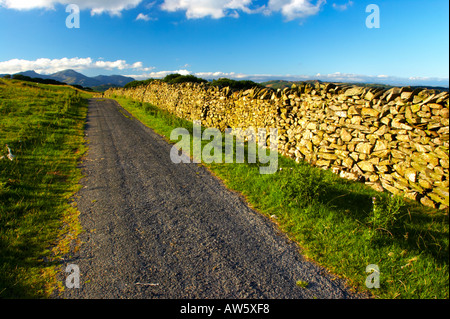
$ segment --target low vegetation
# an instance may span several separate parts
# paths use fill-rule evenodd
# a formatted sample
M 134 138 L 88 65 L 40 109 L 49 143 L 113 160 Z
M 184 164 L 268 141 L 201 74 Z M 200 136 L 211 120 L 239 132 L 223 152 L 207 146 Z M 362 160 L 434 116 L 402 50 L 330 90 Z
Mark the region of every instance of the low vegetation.
M 56 274 L 61 256 L 66 254 L 80 230 L 77 209 L 70 202 L 71 198 L 79 188 L 78 181 L 81 177 L 81 172 L 77 167 L 78 161 L 85 150 L 84 141 L 84 124 L 87 111 L 86 99 L 89 95 L 72 87 L 41 84 L 10 79 L 0 79 L 0 159 L 0 227 L 0 298 L 39 298 L 48 297 L 58 287 Z M 6 143 L 14 157 L 11 161 L 7 156 L 9 153 Z
M 152 78 L 140 81 L 133 81 L 126 84 L 123 88 L 130 88 L 148 85 L 150 83 L 154 81 L 162 81 L 170 84 L 181 83 L 203 83 L 211 86 L 223 88 L 224 87 L 228 87 L 232 90 L 244 90 L 254 88 L 264 88 L 265 86 L 255 82 L 248 80 L 236 80 L 224 78 L 217 79 L 210 82 L 204 79 L 191 75 L 181 75 L 176 73 L 174 74 L 170 74 L 166 76 L 160 80 Z
M 219 78 L 221 79 L 213 80 L 211 83 L 212 86 L 216 86 L 221 88 L 226 87 L 228 87 L 233 90 L 245 90 L 253 88 L 264 88 L 265 86 L 261 84 L 248 80 L 235 80 L 224 78 Z
M 43 84 L 62 85 L 67 85 L 69 84 L 52 79 L 48 79 L 33 77 L 31 77 L 19 74 L 18 74 L 11 75 L 5 75 L 4 78 L 7 79 L 12 79 L 29 82 L 39 83 Z M 80 85 L 74 85 L 70 85 L 75 88 L 86 91 L 93 91 L 92 89 L 88 87 L 84 87 Z
M 346 181 L 331 172 L 280 156 L 276 174 L 260 175 L 259 163 L 229 164 L 204 164 L 230 188 L 243 194 L 251 206 L 270 218 L 300 246 L 304 255 L 344 278 L 356 289 L 368 292 L 379 298 L 449 298 L 449 230 L 448 211 L 434 210 L 386 193 L 379 193 L 361 183 Z M 77 220 L 78 212 L 71 199 L 79 188 L 80 171 L 76 166 L 84 151 L 84 124 L 87 110 L 86 99 L 89 95 L 72 87 L 51 85 L 0 78 L 0 298 L 36 298 L 49 297 L 58 286 L 56 275 L 62 257 L 76 246 L 76 238 L 81 230 Z M 183 127 L 192 133 L 194 125 L 150 104 L 117 98 L 120 103 L 138 119 L 168 139 L 174 128 Z M 365 285 L 368 264 L 376 264 L 380 270 L 380 288 L 367 289 Z M 309 283 L 298 281 L 297 286 L 307 289 Z
M 144 80 L 138 81 L 140 80 L 135 80 L 130 82 L 125 85 L 124 84 L 124 88 L 132 88 L 136 87 L 143 86 L 147 85 L 153 81 L 155 81 L 155 79 L 149 78 L 151 79 Z
M 207 83 L 208 81 L 204 79 L 202 79 L 192 75 L 181 75 L 176 73 L 174 74 L 170 74 L 163 78 L 162 81 L 170 84 L 181 83 Z
M 174 74 L 170 74 L 165 77 L 161 80 L 151 78 L 149 79 L 138 81 L 136 80 L 128 83 L 123 87 L 125 88 L 129 88 L 143 86 L 147 85 L 152 82 L 155 81 L 161 81 L 172 84 L 179 83 L 206 83 L 209 81 L 194 76 L 192 75 L 183 75 L 176 73 Z
M 378 298 L 449 298 L 449 232 L 448 211 L 438 211 L 387 193 L 380 193 L 361 183 L 345 180 L 332 173 L 310 165 L 305 162 L 297 163 L 290 159 L 280 156 L 278 164 L 279 168 L 276 174 L 260 175 L 258 163 L 232 164 L 205 164 L 214 174 L 222 179 L 229 188 L 237 191 L 244 195 L 251 206 L 272 219 L 294 240 L 299 243 L 305 256 L 324 266 L 334 273 L 346 279 L 350 285 L 361 291 L 367 292 Z M 183 127 L 190 131 L 192 136 L 193 124 L 147 103 L 137 102 L 122 98 L 116 98 L 119 103 L 137 118 L 160 134 L 169 139 L 171 131 L 178 127 Z M 380 288 L 368 289 L 365 284 L 368 275 L 365 271 L 369 264 L 376 264 L 380 270 Z

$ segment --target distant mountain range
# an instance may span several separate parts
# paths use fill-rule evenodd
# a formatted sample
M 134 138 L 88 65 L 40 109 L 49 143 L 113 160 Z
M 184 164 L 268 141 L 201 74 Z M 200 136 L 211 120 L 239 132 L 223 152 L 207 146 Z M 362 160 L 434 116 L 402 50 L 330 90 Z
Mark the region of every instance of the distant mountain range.
M 71 69 L 61 71 L 47 75 L 37 73 L 33 70 L 16 73 L 33 78 L 53 79 L 62 82 L 73 85 L 80 85 L 84 87 L 90 87 L 94 89 L 106 89 L 110 87 L 119 86 L 121 87 L 130 82 L 136 80 L 133 78 L 120 75 L 100 75 L 93 77 L 89 77 L 82 74 L 76 71 Z
M 90 77 L 84 75 L 72 69 L 67 69 L 48 75 L 40 74 L 32 70 L 16 73 L 25 76 L 32 78 L 38 78 L 54 80 L 72 85 L 80 85 L 84 87 L 89 87 L 98 91 L 104 91 L 112 87 L 122 87 L 135 80 L 134 78 L 120 75 L 101 75 Z M 294 84 L 300 84 L 304 82 L 314 83 L 323 81 L 317 80 L 281 80 L 277 79 L 275 80 L 270 80 L 265 82 L 257 81 L 262 85 L 274 89 L 279 89 L 290 88 Z M 383 88 L 387 89 L 392 87 L 392 85 L 386 84 L 382 84 L 355 82 L 350 82 L 346 83 L 342 82 L 341 84 L 356 85 L 362 86 Z M 414 88 L 422 88 L 437 89 L 443 91 L 449 91 L 448 87 L 425 85 L 421 85 L 419 86 L 410 86 Z M 0 77 L 2 77 L 7 74 L 0 74 Z

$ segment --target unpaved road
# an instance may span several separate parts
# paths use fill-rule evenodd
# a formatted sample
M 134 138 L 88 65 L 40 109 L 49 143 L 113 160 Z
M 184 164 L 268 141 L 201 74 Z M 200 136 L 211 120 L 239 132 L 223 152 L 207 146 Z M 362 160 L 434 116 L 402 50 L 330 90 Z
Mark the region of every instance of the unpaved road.
M 83 189 L 79 191 L 77 200 L 81 224 L 85 232 L 80 235 L 82 243 L 78 252 L 65 263 L 78 265 L 80 272 L 80 288 L 66 289 L 61 298 L 163 298 L 167 299 L 190 298 L 355 298 L 342 282 L 334 278 L 316 264 L 306 261 L 301 255 L 297 246 L 281 233 L 271 221 L 249 208 L 239 196 L 225 188 L 221 182 L 204 168 L 194 164 L 173 164 L 169 158 L 171 146 L 161 137 L 132 117 L 114 101 L 90 99 L 86 134 L 89 144 L 89 151 L 81 167 L 86 177 L 82 181 Z M 296 286 L 296 280 L 306 281 L 310 284 L 306 289 Z

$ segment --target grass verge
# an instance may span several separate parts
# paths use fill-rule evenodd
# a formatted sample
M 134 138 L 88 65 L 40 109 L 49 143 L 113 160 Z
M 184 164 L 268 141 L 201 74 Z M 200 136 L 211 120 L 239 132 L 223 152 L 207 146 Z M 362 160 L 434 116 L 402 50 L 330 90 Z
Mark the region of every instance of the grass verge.
M 70 247 L 80 231 L 77 209 L 70 204 L 70 199 L 79 188 L 78 182 L 81 177 L 81 171 L 77 168 L 78 162 L 85 150 L 84 141 L 84 125 L 87 112 L 87 94 L 68 86 L 45 85 L 12 80 L 0 79 L 0 157 L 5 156 L 0 162 L 0 298 L 42 298 L 49 297 L 55 289 L 62 288 L 56 279 L 56 274 L 61 256 L 68 252 Z M 11 161 L 7 158 L 8 151 L 5 144 L 9 146 L 15 158 Z
M 344 180 L 331 172 L 320 169 L 303 162 L 297 163 L 293 160 L 280 155 L 278 161 L 279 170 L 274 174 L 260 175 L 258 163 L 230 164 L 205 164 L 214 174 L 222 179 L 227 187 L 243 194 L 251 206 L 263 214 L 272 218 L 279 226 L 286 233 L 302 247 L 303 254 L 343 278 L 357 290 L 369 292 L 376 298 L 437 299 L 449 298 L 449 232 L 448 211 L 438 211 L 387 193 L 380 193 L 361 183 Z M 179 142 L 169 140 L 172 130 L 179 127 L 186 128 L 192 135 L 193 123 L 182 119 L 152 105 L 118 97 L 115 99 L 131 114 L 172 143 Z M 367 289 L 365 282 L 370 273 L 366 273 L 366 267 L 372 264 L 377 265 L 380 271 L 380 288 Z M 202 141 L 203 146 L 210 142 Z

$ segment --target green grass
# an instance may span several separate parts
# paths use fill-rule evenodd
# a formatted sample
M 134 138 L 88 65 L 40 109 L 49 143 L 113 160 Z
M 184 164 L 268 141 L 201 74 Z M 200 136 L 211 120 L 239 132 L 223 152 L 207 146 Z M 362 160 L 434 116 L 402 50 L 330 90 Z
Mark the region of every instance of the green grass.
M 303 254 L 346 280 L 354 289 L 367 292 L 378 298 L 403 298 L 407 299 L 420 298 L 449 298 L 449 234 L 448 211 L 437 211 L 387 193 L 379 193 L 361 183 L 344 180 L 331 172 L 320 169 L 303 162 L 298 163 L 280 155 L 278 162 L 279 170 L 274 174 L 260 175 L 258 163 L 232 164 L 205 164 L 215 175 L 221 178 L 228 187 L 243 194 L 251 206 L 263 214 L 273 219 L 279 227 L 301 246 Z M 165 111 L 146 103 L 137 102 L 122 98 L 115 98 L 119 103 L 139 120 L 169 140 L 171 131 L 178 127 L 184 127 L 192 134 L 192 123 L 174 116 Z M 377 264 L 380 270 L 380 288 L 367 289 L 365 283 L 368 274 L 364 271 L 369 264 Z M 204 140 L 203 145 L 209 142 Z
M 54 290 L 61 288 L 56 278 L 60 258 L 68 251 L 80 230 L 78 222 L 78 210 L 70 204 L 71 198 L 78 189 L 78 182 L 81 177 L 81 172 L 77 167 L 78 161 L 84 152 L 84 125 L 87 112 L 86 94 L 67 86 L 58 86 L 24 82 L 13 80 L 0 79 L 0 157 L 7 154 L 6 143 L 16 157 L 13 161 L 5 158 L 0 161 L 0 298 L 48 298 Z
M 296 283 L 297 286 L 301 288 L 307 288 L 309 284 L 308 282 L 300 280 L 299 279 Z

